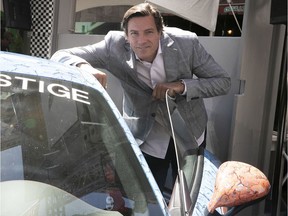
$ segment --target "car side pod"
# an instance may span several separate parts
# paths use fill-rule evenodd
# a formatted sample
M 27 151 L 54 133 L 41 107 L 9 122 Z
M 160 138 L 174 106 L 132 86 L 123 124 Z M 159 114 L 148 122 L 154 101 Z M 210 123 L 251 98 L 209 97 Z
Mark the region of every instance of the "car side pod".
M 246 207 L 254 204 L 262 200 L 266 197 L 270 190 L 270 184 L 267 178 L 260 170 L 253 166 L 242 162 L 234 161 L 228 161 L 221 164 L 217 173 L 216 180 L 214 188 L 214 192 L 211 199 L 208 204 L 206 209 L 205 216 L 214 215 L 218 215 L 215 210 L 216 208 L 221 207 L 232 207 L 223 215 L 230 216 L 234 215 Z

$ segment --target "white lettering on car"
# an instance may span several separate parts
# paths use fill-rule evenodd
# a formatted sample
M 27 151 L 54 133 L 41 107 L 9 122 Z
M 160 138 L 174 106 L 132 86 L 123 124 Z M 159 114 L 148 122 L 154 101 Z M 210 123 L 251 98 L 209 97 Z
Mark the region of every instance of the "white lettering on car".
M 38 82 L 34 79 L 31 79 L 23 77 L 17 77 L 16 75 L 15 79 L 23 80 L 22 81 L 22 88 L 23 90 L 27 90 L 28 88 L 28 81 L 34 82 Z
M 40 93 L 44 93 L 45 85 L 44 87 L 44 82 L 40 80 L 39 83 L 39 91 Z
M 84 91 L 74 88 L 69 89 L 69 88 L 63 85 L 55 83 L 49 83 L 46 88 L 49 93 L 53 95 L 58 97 L 62 97 L 90 105 L 89 98 L 89 94 L 88 92 Z M 27 90 L 29 87 L 29 83 L 32 82 L 36 83 L 38 82 L 39 86 L 38 90 L 41 94 L 45 92 L 45 82 L 42 80 L 38 81 L 34 79 L 23 77 L 16 76 L 13 78 L 19 80 L 22 82 L 20 87 L 24 90 Z M 12 84 L 12 77 L 9 76 L 4 74 L 0 74 L 0 87 L 10 87 Z
M 83 102 L 81 103 L 85 103 L 88 101 L 82 100 L 79 98 L 83 98 L 87 100 L 89 99 L 88 96 L 88 92 L 87 92 L 73 88 L 72 89 L 72 99 L 76 101 Z
M 69 99 L 70 99 L 70 93 L 68 88 L 62 85 L 58 84 L 50 84 L 47 86 L 47 90 L 52 94 L 59 97 L 65 97 Z M 55 88 L 55 92 L 54 90 Z
M 3 74 L 0 74 L 0 86 L 4 87 L 8 87 L 11 86 L 12 83 L 8 80 L 12 80 L 11 77 Z M 4 77 L 6 79 L 3 79 Z M 2 76 L 3 78 L 1 78 Z

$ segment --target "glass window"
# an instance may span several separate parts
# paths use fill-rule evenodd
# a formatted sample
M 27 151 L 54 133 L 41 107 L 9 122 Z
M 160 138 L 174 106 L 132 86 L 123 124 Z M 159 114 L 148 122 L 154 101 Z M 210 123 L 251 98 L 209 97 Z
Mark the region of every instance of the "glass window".
M 97 34 L 102 35 L 106 34 L 111 30 L 121 30 L 121 22 L 124 14 L 126 10 L 127 10 L 132 6 L 118 5 L 116 6 L 105 6 L 95 7 L 84 10 L 77 12 L 76 13 L 75 29 L 75 33 L 88 34 Z
M 113 111 L 100 93 L 88 87 L 66 81 L 44 78 L 38 79 L 31 76 L 1 72 L 0 76 L 1 80 L 1 150 L 0 154 L 1 162 L 1 182 L 15 180 L 28 180 L 45 183 L 61 189 L 100 209 L 117 211 L 124 215 L 133 215 L 137 212 L 153 211 L 153 215 L 162 215 L 161 211 L 147 178 L 131 147 L 124 130 L 118 121 Z

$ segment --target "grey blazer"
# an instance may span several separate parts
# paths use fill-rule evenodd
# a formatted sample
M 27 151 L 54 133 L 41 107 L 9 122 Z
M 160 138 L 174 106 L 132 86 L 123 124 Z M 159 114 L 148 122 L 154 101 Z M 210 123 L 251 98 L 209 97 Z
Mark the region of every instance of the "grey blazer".
M 184 143 L 183 149 L 189 149 L 195 146 L 196 141 L 204 131 L 207 123 L 207 116 L 203 98 L 212 97 L 225 94 L 229 91 L 231 83 L 229 75 L 217 64 L 211 55 L 207 53 L 203 47 L 199 42 L 196 34 L 175 28 L 165 28 L 160 40 L 163 54 L 167 82 L 171 82 L 179 80 L 184 80 L 188 92 L 185 96 L 177 95 L 173 103 L 184 120 L 191 137 L 193 137 L 190 143 Z M 71 65 L 75 65 L 82 62 L 87 62 L 96 68 L 102 68 L 108 70 L 120 80 L 124 90 L 123 111 L 123 116 L 137 141 L 140 145 L 144 142 L 152 127 L 156 118 L 166 127 L 170 130 L 170 125 L 165 102 L 152 100 L 152 89 L 139 79 L 135 70 L 135 56 L 126 40 L 123 32 L 117 31 L 110 31 L 101 42 L 83 47 L 79 47 L 58 51 L 52 56 L 52 60 Z

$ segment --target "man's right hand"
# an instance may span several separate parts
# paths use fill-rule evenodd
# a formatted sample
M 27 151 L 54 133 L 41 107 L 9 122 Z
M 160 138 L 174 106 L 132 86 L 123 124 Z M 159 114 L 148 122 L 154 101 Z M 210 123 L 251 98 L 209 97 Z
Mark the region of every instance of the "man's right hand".
M 77 64 L 77 68 L 78 66 L 79 68 L 84 70 L 92 74 L 100 83 L 106 90 L 107 86 L 107 77 L 106 73 L 103 72 L 94 68 L 89 64 L 85 63 L 84 63 Z

